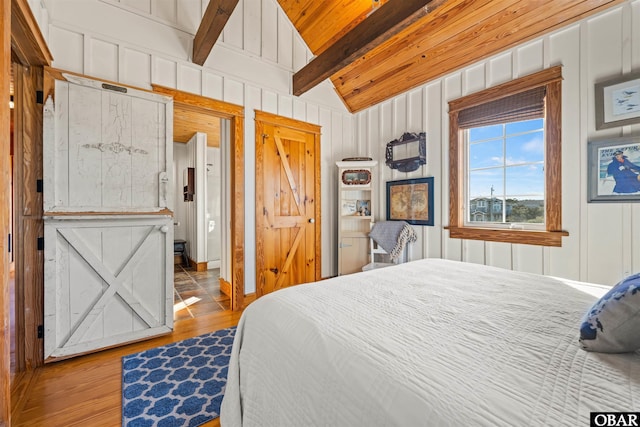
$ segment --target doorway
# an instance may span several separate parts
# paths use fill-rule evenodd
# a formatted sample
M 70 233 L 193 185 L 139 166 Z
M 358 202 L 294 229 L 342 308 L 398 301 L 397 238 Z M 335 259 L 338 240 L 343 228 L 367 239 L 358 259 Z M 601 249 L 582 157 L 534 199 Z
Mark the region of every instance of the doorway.
M 244 308 L 245 299 L 244 290 L 244 137 L 243 133 L 244 123 L 244 112 L 243 107 L 201 96 L 196 95 L 157 85 L 152 85 L 155 92 L 173 97 L 174 101 L 174 132 L 181 126 L 190 127 L 191 135 L 198 126 L 194 126 L 193 121 L 204 120 L 205 122 L 215 117 L 226 120 L 221 123 L 227 123 L 229 139 L 228 152 L 229 175 L 222 178 L 222 188 L 229 190 L 224 194 L 222 203 L 228 211 L 228 236 L 222 238 L 222 251 L 228 255 L 220 267 L 220 289 L 230 297 L 232 310 L 239 310 Z
M 184 248 L 184 256 L 174 253 L 174 277 L 175 293 L 174 316 L 176 320 L 195 317 L 205 314 L 216 312 L 230 308 L 230 295 L 221 291 L 220 280 L 221 264 L 227 264 L 228 252 L 222 250 L 222 239 L 229 235 L 228 219 L 230 210 L 225 209 L 230 202 L 222 197 L 229 193 L 228 186 L 223 180 L 229 173 L 229 120 L 216 117 L 184 114 L 181 107 L 177 107 L 178 113 L 174 116 L 179 122 L 174 128 L 174 174 L 176 185 L 175 191 L 174 236 L 177 245 Z M 194 135 L 192 128 L 198 130 Z M 193 127 L 188 128 L 190 122 Z

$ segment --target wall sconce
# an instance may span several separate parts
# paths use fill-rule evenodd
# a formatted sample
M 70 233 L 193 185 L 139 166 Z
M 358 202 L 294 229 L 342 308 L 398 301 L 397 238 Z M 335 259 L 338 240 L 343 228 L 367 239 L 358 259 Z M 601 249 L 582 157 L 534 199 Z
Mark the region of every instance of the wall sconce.
M 14 109 L 14 96 L 12 95 L 10 95 L 9 107 L 10 109 Z
M 386 165 L 393 169 L 397 169 L 402 172 L 408 172 L 415 171 L 421 165 L 426 164 L 426 132 L 419 133 L 404 133 L 401 138 L 387 143 L 386 148 Z

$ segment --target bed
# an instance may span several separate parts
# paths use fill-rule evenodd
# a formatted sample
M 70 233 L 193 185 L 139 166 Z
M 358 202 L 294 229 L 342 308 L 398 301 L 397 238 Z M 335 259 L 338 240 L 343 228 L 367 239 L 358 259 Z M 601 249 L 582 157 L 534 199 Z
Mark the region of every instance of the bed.
M 472 264 L 438 259 L 426 259 L 285 289 L 265 296 L 251 304 L 242 315 L 235 338 L 221 413 L 221 426 L 439 426 L 444 425 L 531 426 L 588 425 L 591 411 L 640 411 L 640 353 L 608 354 L 583 351 L 578 341 L 581 317 L 607 289 L 601 286 Z

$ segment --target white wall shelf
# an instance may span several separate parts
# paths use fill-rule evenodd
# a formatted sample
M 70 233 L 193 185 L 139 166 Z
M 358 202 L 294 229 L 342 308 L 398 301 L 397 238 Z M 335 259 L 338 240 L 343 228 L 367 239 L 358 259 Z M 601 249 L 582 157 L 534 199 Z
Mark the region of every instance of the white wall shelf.
M 338 170 L 338 235 L 338 275 L 354 273 L 362 270 L 363 266 L 367 264 L 369 260 L 368 248 L 369 242 L 368 234 L 374 221 L 375 197 L 375 172 L 376 161 L 340 161 L 336 163 Z

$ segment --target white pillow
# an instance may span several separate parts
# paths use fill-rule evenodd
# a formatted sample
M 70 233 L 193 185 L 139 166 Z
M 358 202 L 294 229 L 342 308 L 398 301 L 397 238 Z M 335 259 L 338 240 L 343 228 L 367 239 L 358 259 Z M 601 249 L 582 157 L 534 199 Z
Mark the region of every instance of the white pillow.
M 580 330 L 580 342 L 583 349 L 590 351 L 608 353 L 617 353 L 632 352 L 640 349 L 640 272 L 624 279 L 615 286 L 606 294 L 596 302 L 584 316 Z

